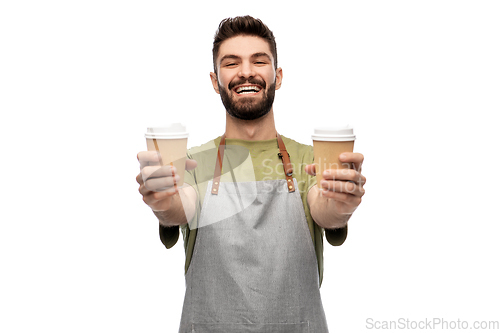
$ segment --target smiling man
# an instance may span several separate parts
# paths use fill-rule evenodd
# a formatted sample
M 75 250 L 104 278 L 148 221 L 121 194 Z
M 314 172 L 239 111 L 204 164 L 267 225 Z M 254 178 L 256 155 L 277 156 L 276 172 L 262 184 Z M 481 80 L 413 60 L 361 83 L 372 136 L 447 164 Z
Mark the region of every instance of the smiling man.
M 364 193 L 365 177 L 360 173 L 364 155 L 357 153 L 343 153 L 340 161 L 354 165 L 350 170 L 325 170 L 321 184 L 316 184 L 312 147 L 301 144 L 278 133 L 275 128 L 273 105 L 276 90 L 280 89 L 284 73 L 277 65 L 277 52 L 273 33 L 260 20 L 247 16 L 226 19 L 221 22 L 215 36 L 213 50 L 214 72 L 210 73 L 211 82 L 216 93 L 220 94 L 226 113 L 226 129 L 223 135 L 199 147 L 191 148 L 188 154 L 186 184 L 181 190 L 174 186 L 177 179 L 175 167 L 159 166 L 157 153 L 143 152 L 138 154 L 142 172 L 136 177 L 144 202 L 152 208 L 160 223 L 160 238 L 168 249 L 175 244 L 182 229 L 186 254 L 186 293 L 179 332 L 310 332 L 323 333 L 328 331 L 319 290 L 323 277 L 323 236 L 333 245 L 341 245 L 347 236 L 347 221 L 358 206 Z

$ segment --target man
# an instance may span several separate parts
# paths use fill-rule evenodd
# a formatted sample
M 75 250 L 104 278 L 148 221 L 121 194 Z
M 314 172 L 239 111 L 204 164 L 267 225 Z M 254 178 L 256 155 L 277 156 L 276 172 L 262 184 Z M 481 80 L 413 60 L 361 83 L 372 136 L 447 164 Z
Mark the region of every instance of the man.
M 281 87 L 284 72 L 277 65 L 276 46 L 272 32 L 259 20 L 247 16 L 222 20 L 215 37 L 213 50 L 214 72 L 210 73 L 211 82 L 216 93 L 220 94 L 226 111 L 226 130 L 224 135 L 202 146 L 191 149 L 186 164 L 186 186 L 179 189 L 174 185 L 178 179 L 175 168 L 168 166 L 160 167 L 156 152 L 142 152 L 138 154 L 142 172 L 136 177 L 143 199 L 159 219 L 161 240 L 168 249 L 175 244 L 181 227 L 186 251 L 186 294 L 179 332 L 328 332 L 319 291 L 323 270 L 323 232 L 331 245 L 341 245 L 347 236 L 347 221 L 360 203 L 366 178 L 360 173 L 364 155 L 356 153 L 345 153 L 340 156 L 342 162 L 352 164 L 354 168 L 347 170 L 325 170 L 321 184 L 316 184 L 312 148 L 277 134 L 274 121 L 273 106 L 275 91 Z

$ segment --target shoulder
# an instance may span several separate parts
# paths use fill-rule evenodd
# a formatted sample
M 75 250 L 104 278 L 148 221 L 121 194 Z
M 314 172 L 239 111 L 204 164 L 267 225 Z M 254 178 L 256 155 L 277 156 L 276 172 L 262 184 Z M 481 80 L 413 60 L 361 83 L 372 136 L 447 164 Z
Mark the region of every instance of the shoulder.
M 220 141 L 221 137 L 218 137 L 214 139 L 207 142 L 206 143 L 199 146 L 195 146 L 188 149 L 188 155 L 191 156 L 212 150 L 217 148 Z
M 193 170 L 187 172 L 192 173 L 197 182 L 209 180 L 213 175 L 216 160 L 218 143 L 220 142 L 220 137 L 199 146 L 189 148 L 187 154 L 187 158 L 197 161 L 198 166 Z

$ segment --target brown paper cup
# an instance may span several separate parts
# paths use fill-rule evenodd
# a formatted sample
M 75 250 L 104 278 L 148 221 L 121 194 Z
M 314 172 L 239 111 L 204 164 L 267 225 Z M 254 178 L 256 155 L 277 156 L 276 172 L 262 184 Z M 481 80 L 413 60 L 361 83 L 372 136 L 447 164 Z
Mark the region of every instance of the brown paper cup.
M 147 144 L 148 151 L 158 151 L 160 155 L 160 163 L 162 166 L 171 165 L 177 169 L 177 174 L 180 179 L 175 185 L 181 187 L 184 183 L 185 166 L 187 147 L 187 142 L 188 134 L 184 125 L 178 123 L 174 123 L 166 127 L 149 127 L 145 135 Z
M 173 165 L 177 170 L 177 174 L 181 179 L 177 182 L 177 186 L 182 186 L 184 182 L 185 164 L 186 159 L 187 143 L 187 139 L 152 139 L 146 138 L 148 151 L 159 151 L 161 159 L 161 165 Z
M 353 152 L 354 141 L 345 141 L 341 142 L 327 141 L 313 141 L 314 151 L 314 157 L 316 169 L 316 176 L 318 187 L 323 177 L 322 175 L 325 170 L 330 169 L 346 169 L 350 168 L 350 163 L 342 163 L 339 159 L 339 155 L 345 152 Z
M 339 159 L 340 154 L 347 152 L 353 152 L 355 138 L 352 127 L 348 125 L 325 128 L 315 128 L 312 136 L 314 149 L 314 157 L 316 169 L 316 175 L 318 187 L 323 177 L 323 171 L 330 169 L 346 169 L 351 167 L 350 163 L 342 163 Z

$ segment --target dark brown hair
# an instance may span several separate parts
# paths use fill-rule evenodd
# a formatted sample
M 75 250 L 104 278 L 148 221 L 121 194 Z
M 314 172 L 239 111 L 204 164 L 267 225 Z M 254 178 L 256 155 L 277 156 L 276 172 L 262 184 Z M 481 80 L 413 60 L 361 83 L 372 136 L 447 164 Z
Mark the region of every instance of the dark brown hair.
M 218 56 L 220 46 L 222 42 L 230 38 L 241 35 L 256 36 L 263 38 L 268 42 L 274 61 L 275 70 L 277 67 L 277 50 L 274 36 L 271 30 L 260 20 L 247 15 L 248 16 L 240 16 L 232 18 L 227 18 L 221 21 L 215 35 L 213 45 L 213 57 L 214 71 L 217 73 L 216 61 Z

